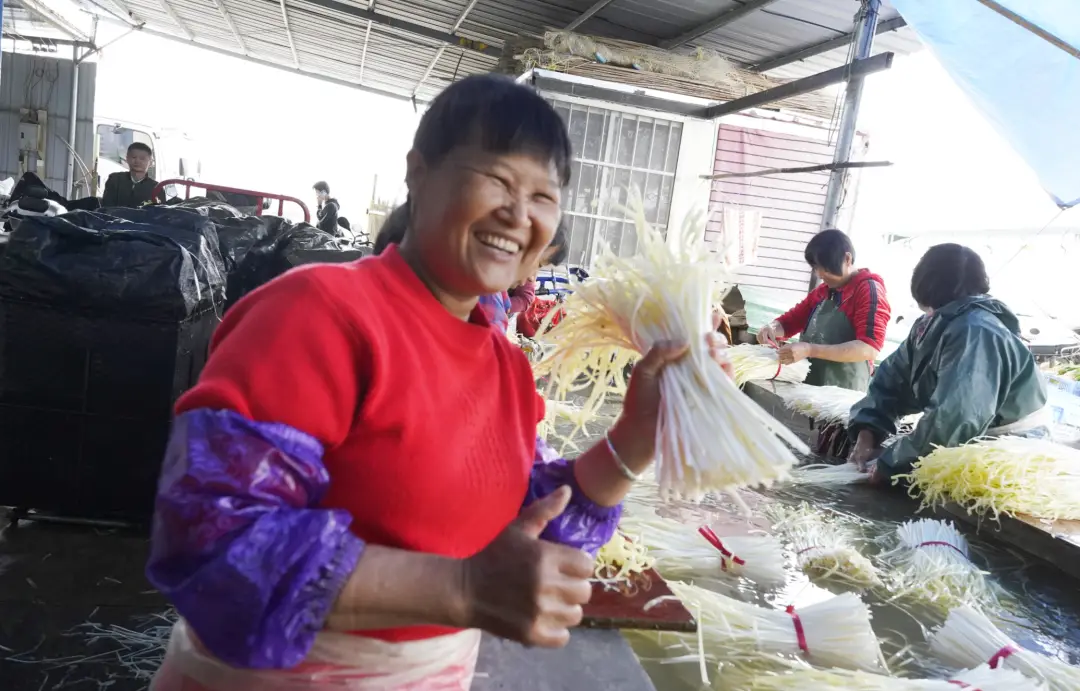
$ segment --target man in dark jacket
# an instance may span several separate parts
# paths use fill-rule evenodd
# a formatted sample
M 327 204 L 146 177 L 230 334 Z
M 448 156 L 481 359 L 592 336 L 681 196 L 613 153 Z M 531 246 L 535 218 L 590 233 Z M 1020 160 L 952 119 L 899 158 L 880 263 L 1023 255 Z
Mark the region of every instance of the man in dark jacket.
M 319 181 L 313 186 L 318 201 L 317 216 L 317 228 L 336 237 L 341 235 L 339 228 L 339 221 L 340 205 L 338 201 L 330 196 L 329 185 L 323 181 Z
M 856 443 L 851 459 L 862 467 L 869 465 L 878 482 L 911 470 L 912 464 L 937 446 L 954 447 L 983 436 L 1018 435 L 1039 436 L 1048 431 L 1047 396 L 1035 359 L 1019 336 L 1019 320 L 1003 303 L 988 296 L 989 280 L 982 259 L 971 249 L 954 243 L 933 246 L 918 263 L 912 276 L 912 295 L 926 314 L 917 320 L 902 345 L 882 363 L 871 380 L 867 396 L 851 409 L 849 432 Z M 923 413 L 912 432 L 882 451 L 880 442 L 897 432 L 896 420 L 915 413 Z
M 134 142 L 128 148 L 126 159 L 129 170 L 125 172 L 118 172 L 109 176 L 105 184 L 101 205 L 105 207 L 139 207 L 151 201 L 153 189 L 157 186 L 157 182 L 149 176 L 148 172 L 153 163 L 153 152 L 149 146 L 140 142 Z

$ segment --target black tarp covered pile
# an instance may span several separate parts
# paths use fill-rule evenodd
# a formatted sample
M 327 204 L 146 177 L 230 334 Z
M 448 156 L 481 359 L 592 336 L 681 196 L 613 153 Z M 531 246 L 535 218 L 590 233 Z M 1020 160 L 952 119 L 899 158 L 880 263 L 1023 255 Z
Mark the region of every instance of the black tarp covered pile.
M 0 258 L 0 299 L 23 300 L 132 318 L 174 321 L 213 307 L 219 313 L 246 294 L 292 268 L 306 263 L 351 261 L 367 252 L 343 249 L 338 239 L 306 223 L 296 224 L 277 216 L 248 216 L 217 200 L 194 199 L 175 204 L 134 208 L 107 208 L 94 212 L 76 212 L 53 217 L 25 218 L 8 237 L 7 250 Z
M 323 255 L 322 261 L 340 261 L 354 258 L 355 253 L 342 251 L 337 238 L 307 224 L 293 224 L 278 217 L 262 217 L 258 219 L 248 217 L 219 223 L 219 231 L 228 234 L 235 232 L 234 246 L 239 245 L 240 239 L 250 239 L 251 235 L 241 232 L 240 228 L 254 220 L 263 221 L 263 234 L 252 244 L 247 246 L 234 271 L 230 272 L 227 293 L 229 306 L 233 304 L 246 294 L 296 266 L 314 261 L 304 255 L 313 252 Z
M 81 211 L 53 217 L 24 218 L 9 236 L 7 249 L 0 260 L 0 297 L 92 311 L 98 314 L 115 314 L 130 317 L 174 322 L 222 303 L 226 281 L 225 268 L 219 247 L 217 228 L 210 219 L 194 210 L 149 207 L 140 209 L 109 209 L 107 213 Z

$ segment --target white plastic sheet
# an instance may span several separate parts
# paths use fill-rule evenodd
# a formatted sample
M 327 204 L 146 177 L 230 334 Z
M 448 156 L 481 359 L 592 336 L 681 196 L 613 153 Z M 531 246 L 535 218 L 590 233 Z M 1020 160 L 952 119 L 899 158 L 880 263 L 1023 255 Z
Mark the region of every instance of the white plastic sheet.
M 181 619 L 173 629 L 164 663 L 152 683 L 149 691 L 469 691 L 474 674 L 481 636 L 479 630 L 469 630 L 447 636 L 410 642 L 392 643 L 364 637 L 334 633 L 320 633 L 307 659 L 299 668 L 291 670 L 243 670 L 228 666 L 205 653 L 198 644 L 185 622 Z

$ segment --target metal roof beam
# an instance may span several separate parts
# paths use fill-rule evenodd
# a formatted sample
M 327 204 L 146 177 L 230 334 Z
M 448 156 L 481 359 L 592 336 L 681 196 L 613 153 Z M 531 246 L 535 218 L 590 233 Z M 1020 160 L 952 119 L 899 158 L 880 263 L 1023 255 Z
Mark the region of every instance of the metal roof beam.
M 243 38 L 224 4 L 223 0 L 214 0 L 214 3 L 225 20 L 227 25 L 241 49 L 241 51 L 245 56 L 250 54 L 244 42 Z M 162 0 L 162 2 L 167 2 L 167 0 Z
M 195 46 L 203 50 L 243 60 L 247 62 L 287 72 L 293 74 L 300 74 L 309 78 L 401 101 L 413 102 L 408 95 L 365 85 L 325 75 L 303 68 L 297 69 L 290 66 L 264 59 L 241 54 L 236 51 L 204 43 L 194 42 Z M 143 27 L 138 29 L 147 34 L 187 45 L 193 44 L 176 35 Z M 122 26 L 126 24 L 118 19 L 102 18 L 108 22 Z M 426 100 L 418 99 L 417 103 L 426 103 Z
M 17 33 L 3 32 L 1 38 L 17 41 L 21 41 L 35 44 L 39 44 L 61 46 L 71 46 L 89 49 L 93 49 L 94 45 L 88 42 L 71 39 L 52 38 L 46 37 L 25 35 Z
M 194 34 L 187 25 L 183 22 L 167 0 L 157 0 L 170 19 L 184 34 L 187 37 L 188 41 L 194 41 L 195 37 Z
M 445 52 L 447 45 L 444 43 L 439 47 L 414 88 L 412 93 L 414 97 L 427 79 Z M 460 28 L 467 16 L 475 7 L 479 0 L 471 0 L 460 14 L 450 30 L 451 35 L 455 34 Z
M 286 35 L 293 59 L 294 65 L 298 70 L 301 67 L 294 39 L 289 22 L 286 0 L 280 0 L 281 12 Z
M 776 55 L 751 66 L 752 71 L 765 72 L 833 50 L 849 46 L 855 37 L 854 31 L 832 39 L 822 42 L 788 53 Z M 898 30 L 907 25 L 906 20 L 898 16 L 878 23 L 875 33 L 877 35 Z
M 1068 43 L 1062 39 L 993 0 L 976 0 L 981 4 L 1058 48 L 1075 58 L 1080 59 L 1080 49 Z
M 743 4 L 733 7 L 722 12 L 710 20 L 694 28 L 690 29 L 677 37 L 660 42 L 658 46 L 663 49 L 669 50 L 683 45 L 731 23 L 747 15 L 764 8 L 778 0 L 750 0 Z
M 135 26 L 139 21 L 130 8 L 121 0 L 106 0 L 113 8 L 117 12 L 110 12 L 131 26 Z M 108 12 L 110 10 L 97 3 L 92 3 Z
M 360 82 L 364 82 L 364 76 L 366 65 L 366 61 L 372 26 L 372 22 L 368 21 L 367 24 L 361 57 L 359 72 L 359 78 Z
M 765 105 L 776 101 L 794 97 L 808 93 L 855 78 L 861 77 L 891 68 L 894 56 L 893 52 L 885 52 L 868 58 L 856 60 L 846 65 L 817 74 L 789 82 L 773 88 L 710 107 L 704 110 L 703 117 L 711 119 Z
M 384 15 L 377 12 L 341 2 L 337 0 L 302 0 L 304 2 L 406 33 L 422 37 L 498 58 L 502 55 L 502 48 L 465 38 L 458 35 L 437 30 L 411 22 Z
M 574 31 L 586 21 L 612 3 L 615 0 L 597 0 L 594 4 L 566 26 L 564 30 L 569 31 Z
M 372 27 L 372 22 L 368 20 L 366 27 L 361 57 L 359 72 L 359 81 L 363 84 L 365 72 L 367 55 Z M 376 0 L 370 0 L 367 9 L 370 11 L 374 9 Z
M 676 101 L 664 98 L 650 96 L 640 91 L 629 91 L 588 84 L 584 84 L 533 74 L 525 80 L 535 88 L 543 92 L 590 99 L 594 99 L 625 106 L 679 115 L 700 117 L 704 109 L 701 105 Z
M 20 4 L 29 11 L 35 14 L 47 23 L 66 34 L 74 40 L 88 43 L 92 43 L 91 38 L 71 23 L 64 17 L 37 0 L 20 0 Z

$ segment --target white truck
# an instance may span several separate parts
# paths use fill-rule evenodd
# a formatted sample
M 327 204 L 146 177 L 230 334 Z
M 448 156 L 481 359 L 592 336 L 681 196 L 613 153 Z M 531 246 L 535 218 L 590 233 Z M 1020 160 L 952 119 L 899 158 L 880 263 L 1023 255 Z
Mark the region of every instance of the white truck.
M 127 170 L 126 157 L 127 149 L 132 143 L 139 142 L 149 145 L 154 153 L 154 163 L 149 172 L 150 177 L 159 181 L 170 179 L 198 180 L 202 176 L 202 162 L 196 142 L 183 131 L 167 128 L 157 128 L 108 117 L 95 118 L 94 169 L 87 182 L 79 181 L 86 191 L 86 196 L 101 196 L 105 181 L 110 174 Z

